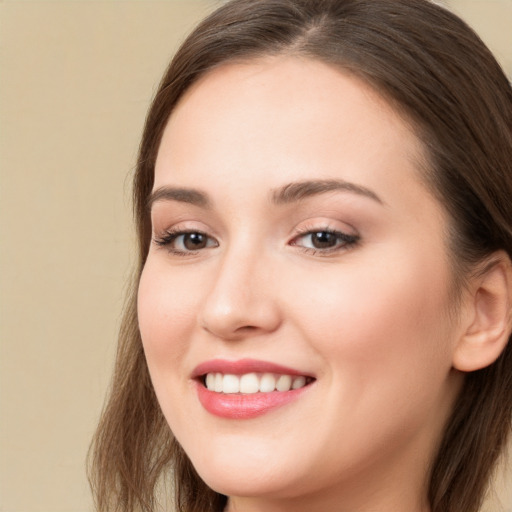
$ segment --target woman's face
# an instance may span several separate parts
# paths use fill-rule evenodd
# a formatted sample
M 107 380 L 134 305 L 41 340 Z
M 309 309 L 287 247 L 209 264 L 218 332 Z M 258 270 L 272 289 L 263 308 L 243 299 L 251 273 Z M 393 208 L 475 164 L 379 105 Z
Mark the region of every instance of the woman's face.
M 225 65 L 207 75 L 189 90 L 172 115 L 165 130 L 157 159 L 151 209 L 153 238 L 139 287 L 138 312 L 145 353 L 155 390 L 168 424 L 203 479 L 214 489 L 233 498 L 244 511 L 260 509 L 255 506 L 299 499 L 291 510 L 318 510 L 312 503 L 350 503 L 389 503 L 389 510 L 421 510 L 426 470 L 459 386 L 459 376 L 452 371 L 452 353 L 460 333 L 450 311 L 452 293 L 445 213 L 420 179 L 422 147 L 405 122 L 364 83 L 320 62 L 283 57 Z

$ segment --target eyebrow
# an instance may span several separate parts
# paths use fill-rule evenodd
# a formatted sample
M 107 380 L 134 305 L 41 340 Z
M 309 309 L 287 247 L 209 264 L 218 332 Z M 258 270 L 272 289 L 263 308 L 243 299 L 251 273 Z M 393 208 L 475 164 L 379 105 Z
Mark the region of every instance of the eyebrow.
M 374 192 L 366 187 L 342 180 L 332 179 L 325 180 L 310 180 L 290 183 L 273 190 L 271 194 L 271 200 L 273 204 L 280 205 L 287 204 L 300 201 L 313 196 L 335 191 L 343 191 L 353 193 L 373 200 L 380 204 L 384 204 L 378 195 Z M 207 194 L 197 189 L 190 188 L 163 186 L 157 189 L 151 193 L 146 204 L 150 210 L 154 203 L 161 201 L 172 201 L 183 202 L 207 209 L 211 208 L 212 204 Z
M 334 191 L 343 191 L 353 193 L 373 200 L 380 204 L 384 204 L 381 198 L 374 192 L 366 187 L 342 180 L 334 179 L 328 179 L 324 180 L 310 180 L 291 183 L 277 189 L 272 192 L 272 203 L 279 205 L 297 202 L 310 197 Z
M 150 210 L 155 202 L 164 201 L 173 201 L 182 202 L 208 209 L 211 208 L 211 202 L 206 194 L 196 189 L 164 186 L 153 191 L 148 198 L 147 205 L 148 209 Z

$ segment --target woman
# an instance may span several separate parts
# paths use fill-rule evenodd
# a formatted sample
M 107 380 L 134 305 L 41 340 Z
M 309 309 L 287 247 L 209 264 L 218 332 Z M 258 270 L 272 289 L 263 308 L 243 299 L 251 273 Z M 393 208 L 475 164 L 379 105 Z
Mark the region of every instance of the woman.
M 157 510 L 156 491 L 173 471 L 176 508 L 183 511 L 316 511 L 477 512 L 492 470 L 509 434 L 512 415 L 512 355 L 510 331 L 512 216 L 512 91 L 506 78 L 487 48 L 463 22 L 442 8 L 424 0 L 232 0 L 208 17 L 184 42 L 165 75 L 148 114 L 133 188 L 141 257 L 123 325 L 112 392 L 94 441 L 92 476 L 99 510 Z

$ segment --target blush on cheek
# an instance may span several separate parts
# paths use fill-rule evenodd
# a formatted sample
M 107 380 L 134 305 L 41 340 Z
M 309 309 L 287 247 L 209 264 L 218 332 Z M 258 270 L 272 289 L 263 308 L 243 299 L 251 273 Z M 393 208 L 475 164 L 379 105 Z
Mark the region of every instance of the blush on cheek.
M 170 278 L 165 276 L 167 271 L 149 258 L 140 280 L 137 299 L 139 327 L 146 357 L 151 372 L 160 367 L 165 368 L 175 367 L 179 368 L 192 337 L 191 333 L 196 328 L 197 312 L 194 304 L 195 298 L 194 294 L 183 293 L 188 289 L 174 279 L 170 283 Z
M 316 337 L 342 357 L 359 361 L 361 365 L 374 362 L 382 367 L 386 361 L 389 366 L 399 368 L 426 362 L 424 358 L 439 357 L 439 346 L 445 343 L 451 334 L 440 326 L 446 326 L 446 321 L 439 318 L 440 312 L 447 310 L 449 297 L 445 297 L 444 287 L 438 278 L 427 280 L 415 271 L 411 271 L 411 278 L 395 281 L 392 277 L 387 281 L 368 280 L 360 279 L 357 286 L 346 283 L 330 290 L 329 294 L 324 293 L 319 299 L 323 304 L 323 308 L 316 307 L 315 311 L 322 312 L 311 325 L 326 325 L 323 337 Z M 347 289 L 351 292 L 340 298 L 342 292 Z M 332 308 L 326 308 L 324 304 L 333 304 Z

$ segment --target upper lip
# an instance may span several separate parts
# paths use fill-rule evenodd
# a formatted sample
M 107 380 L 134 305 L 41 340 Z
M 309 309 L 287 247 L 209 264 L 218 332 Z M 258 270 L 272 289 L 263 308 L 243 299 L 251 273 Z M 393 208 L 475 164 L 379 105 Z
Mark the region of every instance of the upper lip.
M 220 359 L 215 359 L 201 363 L 195 367 L 192 373 L 192 378 L 197 378 L 210 373 L 217 373 L 239 375 L 250 373 L 271 373 L 294 376 L 304 376 L 314 378 L 312 374 L 278 364 L 261 360 L 247 359 L 232 361 Z

